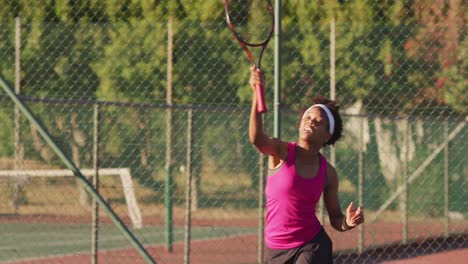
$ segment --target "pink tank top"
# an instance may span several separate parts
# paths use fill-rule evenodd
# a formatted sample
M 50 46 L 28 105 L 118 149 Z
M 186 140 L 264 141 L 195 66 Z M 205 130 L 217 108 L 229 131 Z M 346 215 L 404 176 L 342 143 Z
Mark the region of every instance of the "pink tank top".
M 291 249 L 302 245 L 312 240 L 317 235 L 321 228 L 321 224 L 316 215 L 316 207 L 324 188 L 326 173 L 326 166 L 327 162 L 325 157 L 320 156 L 320 165 L 317 175 L 312 178 L 304 178 L 297 174 L 295 167 L 296 149 L 297 143 L 291 141 L 288 145 L 288 153 L 287 160 L 279 169 L 275 174 L 267 177 L 266 188 L 266 206 L 267 210 L 265 232 L 265 242 L 268 247 L 274 249 Z

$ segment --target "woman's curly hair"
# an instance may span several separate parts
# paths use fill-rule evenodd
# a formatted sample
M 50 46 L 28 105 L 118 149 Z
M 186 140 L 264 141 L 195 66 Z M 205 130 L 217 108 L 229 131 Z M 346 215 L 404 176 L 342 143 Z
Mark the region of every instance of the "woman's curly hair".
M 333 134 L 329 140 L 324 144 L 326 145 L 333 145 L 339 140 L 343 137 L 343 124 L 339 111 L 339 105 L 337 105 L 336 101 L 325 98 L 321 96 L 317 96 L 311 100 L 313 105 L 314 104 L 322 104 L 327 106 L 327 107 L 331 112 L 335 120 L 335 126 Z M 299 125 L 305 112 L 309 107 L 309 106 L 301 110 L 301 114 L 299 120 Z M 328 126 L 327 129 L 329 128 Z

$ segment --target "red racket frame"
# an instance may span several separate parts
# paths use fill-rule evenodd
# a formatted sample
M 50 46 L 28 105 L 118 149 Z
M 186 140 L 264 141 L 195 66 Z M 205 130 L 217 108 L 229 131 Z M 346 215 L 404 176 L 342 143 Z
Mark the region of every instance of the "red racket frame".
M 261 60 L 264 52 L 273 34 L 274 30 L 274 11 L 272 6 L 269 0 L 263 0 L 268 3 L 269 9 L 268 11 L 271 17 L 272 21 L 271 25 L 271 29 L 269 33 L 264 41 L 259 43 L 251 43 L 246 41 L 236 32 L 234 24 L 231 21 L 229 14 L 229 0 L 224 0 L 224 6 L 226 17 L 226 21 L 230 30 L 231 30 L 234 36 L 237 40 L 247 55 L 248 58 L 252 65 L 260 69 L 261 65 Z M 257 112 L 262 113 L 267 112 L 264 95 L 264 89 L 263 85 L 256 84 L 254 87 L 256 93 L 257 103 Z M 258 57 L 258 61 L 256 64 L 254 57 L 252 53 L 248 47 L 261 47 Z

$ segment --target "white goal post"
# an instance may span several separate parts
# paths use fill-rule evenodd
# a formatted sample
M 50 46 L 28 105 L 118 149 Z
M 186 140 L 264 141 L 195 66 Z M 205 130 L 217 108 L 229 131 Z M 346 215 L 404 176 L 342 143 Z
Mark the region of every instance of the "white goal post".
M 133 227 L 138 229 L 142 227 L 142 218 L 140 209 L 139 209 L 135 195 L 131 174 L 129 168 L 103 168 L 98 170 L 99 176 L 111 176 L 116 175 L 120 176 L 121 181 L 123 188 L 124 194 L 128 209 L 129 216 L 131 220 Z M 38 170 L 0 170 L 0 177 L 20 177 L 24 176 L 29 177 L 53 177 L 74 176 L 74 173 L 70 170 L 65 169 L 45 170 L 42 169 Z M 85 176 L 93 176 L 97 172 L 93 169 L 80 169 L 81 173 Z

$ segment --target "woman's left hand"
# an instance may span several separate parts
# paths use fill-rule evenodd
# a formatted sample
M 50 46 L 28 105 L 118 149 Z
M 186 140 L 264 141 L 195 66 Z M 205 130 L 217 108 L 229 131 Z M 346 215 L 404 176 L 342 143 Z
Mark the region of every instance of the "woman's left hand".
M 360 224 L 364 222 L 364 215 L 363 210 L 361 206 L 359 206 L 356 208 L 354 208 L 354 202 L 351 202 L 348 207 L 346 211 L 346 220 L 345 218 L 346 224 L 347 226 L 353 228 Z

